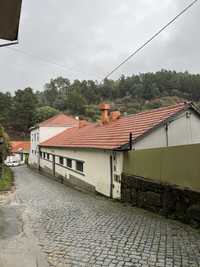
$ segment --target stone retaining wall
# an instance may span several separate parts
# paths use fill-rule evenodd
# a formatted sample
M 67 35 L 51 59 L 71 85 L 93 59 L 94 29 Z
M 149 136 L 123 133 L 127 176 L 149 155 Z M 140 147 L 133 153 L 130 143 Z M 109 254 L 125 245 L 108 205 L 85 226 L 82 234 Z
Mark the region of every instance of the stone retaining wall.
M 185 223 L 188 223 L 195 227 L 200 227 L 200 192 L 197 192 L 185 189 L 178 188 L 170 185 L 158 183 L 154 181 L 148 179 L 144 179 L 140 177 L 132 176 L 127 175 L 123 174 L 122 179 L 121 191 L 121 195 L 122 201 L 131 203 L 132 205 L 152 211 L 160 214 L 170 218 L 177 219 Z

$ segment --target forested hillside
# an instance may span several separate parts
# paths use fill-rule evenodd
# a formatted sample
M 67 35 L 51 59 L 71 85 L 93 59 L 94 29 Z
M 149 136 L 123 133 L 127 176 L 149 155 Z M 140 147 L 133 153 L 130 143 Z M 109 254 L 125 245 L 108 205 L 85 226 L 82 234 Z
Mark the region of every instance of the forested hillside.
M 117 109 L 126 114 L 132 114 L 147 109 L 155 108 L 172 104 L 182 100 L 192 100 L 198 104 L 200 101 L 200 74 L 189 74 L 188 72 L 180 73 L 163 70 L 155 73 L 147 73 L 136 75 L 129 77 L 122 76 L 119 80 L 105 80 L 102 84 L 92 80 L 86 81 L 82 81 L 76 80 L 71 82 L 66 78 L 60 77 L 53 79 L 45 85 L 43 91 L 37 91 L 30 88 L 21 89 L 16 91 L 14 97 L 9 93 L 0 93 L 0 124 L 2 124 L 12 138 L 27 138 L 31 126 L 45 119 L 62 111 L 68 114 L 79 116 L 94 121 L 99 118 L 99 113 L 98 106 L 100 102 L 105 101 L 111 103 L 112 109 Z

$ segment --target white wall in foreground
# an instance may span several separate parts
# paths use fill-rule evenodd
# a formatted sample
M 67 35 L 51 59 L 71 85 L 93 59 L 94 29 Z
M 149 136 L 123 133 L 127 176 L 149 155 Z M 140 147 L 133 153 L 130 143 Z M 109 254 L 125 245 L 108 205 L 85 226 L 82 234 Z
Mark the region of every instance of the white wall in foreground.
M 110 183 L 111 179 L 110 166 L 110 151 L 99 150 L 69 149 L 50 148 L 52 149 L 46 148 L 41 148 L 41 151 L 56 155 L 57 156 L 61 156 L 65 158 L 69 158 L 73 159 L 73 165 L 71 170 L 58 165 L 59 163 L 58 157 L 56 160 L 56 172 L 66 178 L 64 179 L 69 179 L 69 174 L 70 174 L 84 182 L 85 182 L 95 187 L 96 191 L 106 196 L 110 196 Z M 84 162 L 84 169 L 83 173 L 76 171 L 75 160 L 79 160 Z M 45 169 L 45 167 L 52 168 L 52 163 L 45 159 L 40 159 L 40 166 Z M 64 165 L 66 168 L 66 159 L 64 159 Z M 50 158 L 52 161 L 51 157 Z

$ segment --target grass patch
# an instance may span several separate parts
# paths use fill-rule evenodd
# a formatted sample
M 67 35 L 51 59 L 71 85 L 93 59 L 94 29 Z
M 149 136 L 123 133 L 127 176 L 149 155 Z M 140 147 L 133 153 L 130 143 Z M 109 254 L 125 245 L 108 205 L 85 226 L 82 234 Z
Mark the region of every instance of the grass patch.
M 0 179 L 0 191 L 6 191 L 10 190 L 13 184 L 13 173 L 11 169 L 7 167 L 4 167 L 3 173 L 3 177 L 4 178 Z

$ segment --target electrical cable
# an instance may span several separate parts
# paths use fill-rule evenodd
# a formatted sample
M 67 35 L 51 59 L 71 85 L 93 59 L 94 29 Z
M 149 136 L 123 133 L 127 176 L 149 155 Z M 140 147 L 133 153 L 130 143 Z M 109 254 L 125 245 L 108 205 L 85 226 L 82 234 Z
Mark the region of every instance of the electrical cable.
M 149 39 L 142 45 L 132 53 L 124 60 L 118 65 L 110 72 L 107 74 L 103 80 L 107 79 L 123 65 L 139 52 L 146 46 L 162 32 L 167 28 L 174 22 L 189 9 L 199 0 L 195 0 L 187 6 L 179 13 L 164 26 L 158 31 Z

